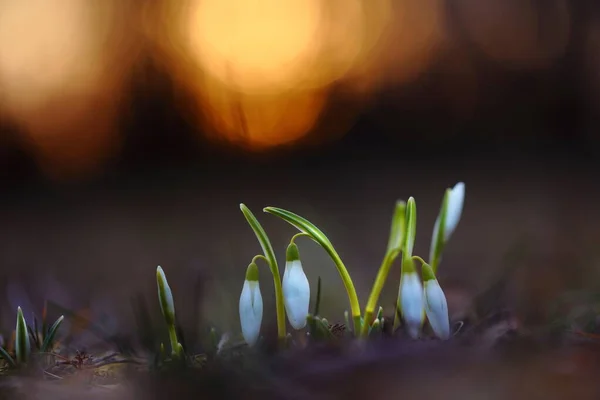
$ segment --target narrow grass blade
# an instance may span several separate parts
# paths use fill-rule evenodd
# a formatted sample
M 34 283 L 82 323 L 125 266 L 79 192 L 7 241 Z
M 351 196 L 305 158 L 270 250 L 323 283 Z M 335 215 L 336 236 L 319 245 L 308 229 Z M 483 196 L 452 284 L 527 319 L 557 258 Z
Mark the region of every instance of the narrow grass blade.
M 405 236 L 404 234 L 406 230 L 406 202 L 399 200 L 396 204 L 390 230 L 390 234 L 386 253 L 390 253 L 397 250 L 401 250 Z
M 4 348 L 0 347 L 0 357 L 4 358 L 12 368 L 16 367 L 16 363 L 15 361 Z
M 31 350 L 30 345 L 29 335 L 27 330 L 27 326 L 21 307 L 18 307 L 17 312 L 16 332 L 15 343 L 15 351 L 18 364 L 24 364 L 28 361 Z
M 52 346 L 54 338 L 58 329 L 62 323 L 64 319 L 64 316 L 60 316 L 54 323 L 50 328 L 45 338 L 41 348 L 40 351 L 43 353 L 47 352 Z
M 36 316 L 32 312 L 33 323 L 33 327 L 36 344 L 36 348 L 40 349 L 39 348 L 39 345 L 40 341 L 43 341 L 43 339 L 39 330 L 38 321 Z
M 37 333 L 32 327 L 28 325 L 27 328 L 29 334 L 33 341 L 35 348 L 39 350 L 40 348 L 40 344 L 36 333 Z
M 317 283 L 317 289 L 316 300 L 314 310 L 314 315 L 317 316 L 319 315 L 320 304 L 321 298 L 321 278 L 319 275 Z

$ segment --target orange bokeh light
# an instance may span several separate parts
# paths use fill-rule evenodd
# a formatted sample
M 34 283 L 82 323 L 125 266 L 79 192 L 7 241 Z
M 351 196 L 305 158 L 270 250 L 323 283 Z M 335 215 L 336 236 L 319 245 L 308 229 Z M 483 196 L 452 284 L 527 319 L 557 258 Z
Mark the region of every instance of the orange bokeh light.
M 197 101 L 193 113 L 205 131 L 248 148 L 264 148 L 292 142 L 303 137 L 314 128 L 325 108 L 333 85 L 345 85 L 349 79 L 358 79 L 365 72 L 374 48 L 390 20 L 390 4 L 389 0 L 304 0 L 190 0 L 187 8 L 178 8 L 173 2 L 170 9 L 160 11 L 170 19 L 165 19 L 166 32 L 149 32 L 156 23 L 148 24 L 148 32 L 165 49 L 164 58 L 182 86 L 188 89 Z
M 132 59 L 131 48 L 123 49 L 133 42 L 123 37 L 124 15 L 121 3 L 113 0 L 94 3 L 84 0 L 63 0 L 52 2 L 41 0 L 16 1 L 0 0 L 0 106 L 9 120 L 16 124 L 26 134 L 28 147 L 45 172 L 56 178 L 83 174 L 94 170 L 119 147 L 119 138 L 114 124 L 119 104 L 122 83 Z M 115 12 L 118 4 L 120 13 Z

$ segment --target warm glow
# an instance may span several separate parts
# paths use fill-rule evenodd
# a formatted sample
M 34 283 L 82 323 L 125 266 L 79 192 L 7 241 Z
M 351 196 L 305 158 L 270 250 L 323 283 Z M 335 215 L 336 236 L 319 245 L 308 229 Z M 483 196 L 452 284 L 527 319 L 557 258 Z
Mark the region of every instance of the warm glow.
M 118 33 L 117 20 L 113 19 L 114 1 L 92 2 L 85 0 L 62 0 L 58 1 L 36 0 L 18 1 L 0 0 L 0 108 L 28 135 L 30 148 L 47 173 L 57 176 L 77 174 L 93 169 L 104 159 L 113 154 L 118 142 L 113 123 L 118 101 L 118 88 L 128 64 L 128 58 L 121 55 L 122 44 L 127 42 L 121 34 L 119 45 L 110 45 L 111 35 Z
M 190 0 L 189 7 L 180 9 L 178 20 L 165 20 L 169 32 L 150 33 L 169 50 L 171 67 L 183 86 L 191 92 L 197 100 L 197 118 L 205 129 L 240 145 L 255 148 L 263 148 L 291 142 L 303 137 L 312 130 L 324 110 L 332 85 L 346 84 L 351 80 L 361 79 L 368 71 L 365 66 L 372 63 L 373 50 L 391 18 L 389 0 L 230 0 Z M 178 13 L 162 10 L 161 14 L 173 16 Z M 154 22 L 146 27 L 151 31 Z M 172 10 L 179 7 L 172 3 Z
M 193 49 L 201 62 L 209 72 L 224 82 L 232 81 L 244 88 L 260 88 L 268 84 L 274 85 L 285 84 L 302 74 L 307 62 L 315 52 L 320 12 L 320 2 L 316 0 L 205 0 L 198 3 L 190 18 L 189 31 Z
M 274 145 L 286 144 L 300 138 L 312 128 L 324 105 L 324 94 L 314 91 L 280 93 L 260 96 L 241 93 L 234 93 L 222 87 L 214 86 L 205 86 L 211 89 L 206 92 L 207 97 L 203 99 L 203 105 L 211 131 L 218 133 L 217 139 L 224 135 L 234 141 L 251 144 L 253 148 L 260 149 L 267 148 Z M 213 85 L 220 85 L 214 81 Z
M 0 2 L 0 77 L 2 81 L 4 101 L 10 102 L 12 108 L 31 109 L 46 101 L 56 90 L 64 90 L 70 87 L 88 85 L 94 73 L 93 68 L 97 63 L 98 51 L 90 46 L 90 37 L 93 31 L 90 22 L 92 9 L 81 0 L 62 0 L 59 4 L 42 0 L 14 1 L 4 0 Z

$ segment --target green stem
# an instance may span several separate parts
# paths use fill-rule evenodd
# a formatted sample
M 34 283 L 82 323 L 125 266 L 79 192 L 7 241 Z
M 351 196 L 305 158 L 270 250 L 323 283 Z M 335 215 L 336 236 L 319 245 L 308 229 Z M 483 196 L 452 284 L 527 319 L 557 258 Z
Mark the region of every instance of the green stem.
M 253 257 L 252 262 L 252 263 L 256 263 L 257 260 L 263 260 L 269 267 L 269 262 L 267 258 L 265 256 L 261 255 L 257 255 Z
M 175 327 L 174 325 L 169 325 L 168 329 L 169 333 L 169 337 L 171 345 L 172 353 L 173 356 L 177 356 L 179 355 L 177 351 L 178 347 L 178 340 Z
M 360 305 L 356 291 L 351 278 L 345 266 L 336 251 L 331 247 L 326 247 L 325 249 L 335 263 L 348 295 L 352 313 L 354 326 L 354 332 L 358 333 L 361 328 L 361 314 Z
M 291 238 L 290 243 L 294 243 L 295 245 L 295 240 L 298 238 L 303 237 L 307 237 L 312 239 L 312 236 L 309 234 L 305 232 L 301 232 L 296 234 Z
M 300 232 L 292 237 L 291 243 L 298 237 L 308 237 L 319 244 L 327 253 L 334 262 L 342 280 L 348 295 L 350 303 L 353 318 L 354 330 L 357 335 L 360 331 L 361 327 L 361 315 L 360 306 L 356 291 L 351 278 L 343 262 L 331 243 L 328 240 L 325 246 L 321 241 L 315 239 L 311 234 L 304 232 Z
M 346 268 L 338 254 L 331 243 L 327 238 L 324 233 L 306 219 L 286 210 L 274 207 L 266 207 L 263 211 L 276 215 L 297 228 L 319 244 L 328 254 L 334 262 L 342 280 L 348 295 L 354 322 L 354 331 L 357 335 L 361 326 L 361 310 L 356 291 L 350 276 Z
M 398 255 L 400 251 L 396 250 L 388 253 L 384 258 L 379 270 L 365 309 L 364 316 L 364 322 L 361 328 L 361 336 L 364 338 L 368 336 L 369 330 L 369 325 L 374 312 L 385 282 L 389 273 L 391 266 Z
M 279 272 L 277 261 L 275 257 L 274 251 L 266 233 L 252 212 L 243 204 L 240 204 L 240 208 L 245 217 L 255 234 L 263 250 L 264 255 L 266 259 L 273 277 L 276 302 L 276 310 L 277 320 L 278 338 L 282 347 L 285 343 L 286 339 L 286 326 L 284 300 L 281 279 Z
M 274 282 L 276 301 L 277 327 L 278 325 L 278 337 L 281 343 L 285 342 L 286 335 L 285 318 L 285 312 L 283 294 L 281 280 L 280 282 L 278 267 L 272 268 L 271 264 L 265 256 L 261 255 L 256 255 L 252 260 L 255 264 L 258 259 L 262 260 L 268 265 L 271 272 L 273 276 Z

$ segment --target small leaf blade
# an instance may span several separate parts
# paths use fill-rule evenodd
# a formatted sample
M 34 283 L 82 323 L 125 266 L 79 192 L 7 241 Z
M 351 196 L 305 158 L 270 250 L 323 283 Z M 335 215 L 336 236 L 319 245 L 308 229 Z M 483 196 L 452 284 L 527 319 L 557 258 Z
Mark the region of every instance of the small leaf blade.
M 240 208 L 244 216 L 254 232 L 263 250 L 265 256 L 271 264 L 271 268 L 278 268 L 277 262 L 275 256 L 274 250 L 266 233 L 264 229 L 249 208 L 243 204 L 240 204 Z
M 405 238 L 406 222 L 406 202 L 399 200 L 397 200 L 392 220 L 389 239 L 387 249 L 387 253 L 391 253 L 395 251 L 401 250 Z
M 61 315 L 54 323 L 50 328 L 46 336 L 45 337 L 44 341 L 40 350 L 43 353 L 48 351 L 53 341 L 57 331 L 64 319 L 64 316 Z
M 0 347 L 0 357 L 5 359 L 12 368 L 16 367 L 16 363 L 15 361 L 6 350 L 2 347 Z

